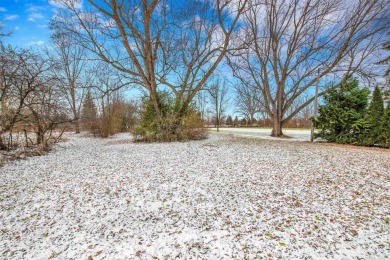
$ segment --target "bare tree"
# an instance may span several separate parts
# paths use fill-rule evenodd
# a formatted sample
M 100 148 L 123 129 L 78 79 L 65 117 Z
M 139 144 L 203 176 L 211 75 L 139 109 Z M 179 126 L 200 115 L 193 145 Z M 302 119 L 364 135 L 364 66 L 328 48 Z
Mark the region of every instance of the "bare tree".
M 61 84 L 51 72 L 41 76 L 41 79 L 35 90 L 26 100 L 26 105 L 27 111 L 23 112 L 26 115 L 24 119 L 25 125 L 33 129 L 36 137 L 36 144 L 41 146 L 47 148 L 51 139 L 53 136 L 53 131 L 57 129 L 60 125 L 64 125 L 63 129 L 61 133 L 65 130 L 67 125 L 70 121 L 67 115 L 66 102 L 65 98 L 62 92 L 62 88 Z
M 0 21 L 0 45 L 3 45 L 1 41 L 1 38 L 7 36 L 11 35 L 10 34 L 9 32 L 7 33 L 3 31 L 4 29 L 4 25 L 2 21 Z
M 215 123 L 217 130 L 218 133 L 219 131 L 220 125 L 226 111 L 229 100 L 228 94 L 228 90 L 227 81 L 222 81 L 218 79 L 208 85 L 207 89 L 209 93 L 210 102 L 215 119 Z
M 56 66 L 57 78 L 62 81 L 62 89 L 69 105 L 72 115 L 76 133 L 80 133 L 80 111 L 82 104 L 83 97 L 85 93 L 86 88 L 90 83 L 90 75 L 88 75 L 88 62 L 86 49 L 76 44 L 73 40 L 67 33 L 60 30 L 60 28 L 53 28 L 51 38 L 54 45 L 54 53 L 49 53 L 52 57 L 54 63 L 60 63 L 62 66 Z
M 111 67 L 109 64 L 100 61 L 96 62 L 92 70 L 92 74 L 94 75 L 93 83 L 89 90 L 94 92 L 95 96 L 100 102 L 100 114 L 97 121 L 97 125 L 98 134 L 103 138 L 132 127 L 135 121 L 135 115 L 138 109 L 136 104 L 125 100 L 123 96 L 124 91 L 131 87 L 129 82 L 126 78 L 125 74 Z M 123 120 L 125 125 L 121 126 Z
M 206 90 L 201 90 L 196 94 L 195 99 L 196 106 L 201 115 L 201 117 L 204 121 L 206 118 L 206 113 L 208 98 L 208 94 Z
M 238 113 L 246 118 L 249 123 L 250 124 L 254 122 L 255 120 L 255 115 L 261 111 L 262 106 L 261 105 L 261 101 L 258 99 L 262 97 L 261 96 L 258 89 L 256 88 L 253 89 L 246 86 L 242 84 L 239 84 L 235 85 L 235 103 L 237 110 Z
M 10 47 L 6 47 L 0 46 L 0 100 L 1 104 L 0 111 L 0 148 L 4 150 L 5 146 L 3 143 L 2 136 L 5 132 L 12 130 L 17 123 L 23 121 L 25 117 L 24 111 L 27 107 L 27 100 L 46 80 L 44 76 L 51 68 L 50 63 L 46 60 L 28 50 L 17 50 Z
M 312 92 L 315 85 L 318 70 L 320 69 L 318 76 L 321 80 L 323 86 L 319 95 L 326 93 L 331 88 L 325 88 L 333 76 L 339 79 L 354 73 L 369 77 L 364 62 L 380 46 L 384 32 L 388 28 L 389 6 L 387 0 L 356 0 L 352 1 L 336 0 L 253 0 L 250 10 L 245 13 L 246 30 L 241 32 L 246 49 L 232 53 L 229 62 L 235 76 L 239 78 L 244 85 L 252 88 L 256 88 L 260 91 L 264 108 L 273 121 L 272 136 L 283 136 L 282 127 L 303 108 L 312 102 L 314 98 L 312 93 L 310 98 L 295 109 L 291 110 L 295 100 L 303 94 Z
M 91 71 L 94 76 L 91 87 L 89 89 L 95 91 L 96 95 L 100 100 L 100 104 L 101 110 L 103 117 L 107 113 L 109 114 L 110 105 L 113 98 L 113 94 L 122 89 L 129 86 L 130 84 L 125 75 L 121 72 L 116 70 L 106 63 L 100 61 L 95 63 Z
M 378 62 L 376 63 L 384 66 L 386 70 L 384 74 L 384 81 L 380 86 L 381 89 L 384 94 L 384 97 L 385 101 L 388 100 L 386 101 L 390 100 L 390 56 L 388 53 L 390 50 L 390 32 L 388 33 L 387 34 L 387 39 L 383 44 L 383 49 L 386 56 L 385 58 Z
M 79 1 L 55 0 L 65 7 L 59 15 L 53 19 L 52 25 L 63 28 L 72 34 L 79 44 L 83 46 L 116 69 L 127 74 L 129 80 L 142 86 L 147 90 L 157 115 L 162 119 L 161 106 L 158 96 L 159 86 L 164 89 L 168 89 L 175 95 L 175 109 L 178 115 L 177 129 L 180 129 L 180 118 L 185 115 L 195 95 L 203 86 L 221 62 L 225 55 L 231 48 L 231 39 L 237 31 L 240 16 L 245 10 L 248 0 L 176 1 L 161 0 L 107 1 L 100 1 L 88 0 L 89 5 L 80 8 Z

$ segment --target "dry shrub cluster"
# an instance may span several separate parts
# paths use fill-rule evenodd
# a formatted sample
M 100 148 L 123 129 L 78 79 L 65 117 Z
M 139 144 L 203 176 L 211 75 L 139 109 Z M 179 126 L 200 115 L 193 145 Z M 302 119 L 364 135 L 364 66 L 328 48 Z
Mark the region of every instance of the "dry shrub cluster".
M 162 115 L 157 115 L 150 99 L 148 98 L 144 98 L 140 114 L 140 123 L 138 127 L 137 126 L 133 132 L 135 141 L 156 142 L 170 142 L 175 141 L 198 140 L 203 139 L 207 137 L 207 133 L 204 127 L 204 122 L 200 115 L 196 110 L 194 106 L 191 106 L 185 113 L 181 113 L 175 109 L 174 103 L 168 94 L 164 93 L 159 95 L 159 100 L 162 110 Z
M 95 104 L 92 96 L 89 92 L 84 102 L 82 113 L 82 124 L 83 128 L 91 133 L 95 136 L 106 138 L 120 132 L 127 132 L 133 129 L 138 120 L 137 118 L 138 108 L 135 103 L 126 101 L 118 95 L 113 100 L 106 103 L 102 105 L 101 113 L 99 115 Z

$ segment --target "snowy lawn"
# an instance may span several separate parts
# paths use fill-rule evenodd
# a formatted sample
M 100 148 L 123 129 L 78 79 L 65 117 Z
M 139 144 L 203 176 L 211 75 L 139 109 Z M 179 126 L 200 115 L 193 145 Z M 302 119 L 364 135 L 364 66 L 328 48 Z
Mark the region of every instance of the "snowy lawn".
M 257 128 L 251 127 L 247 128 L 243 127 L 239 127 L 237 128 L 220 128 L 220 133 L 226 133 L 231 134 L 236 136 L 247 137 L 258 138 L 272 140 L 280 140 L 282 139 L 275 138 L 270 136 L 272 131 L 272 128 Z M 296 141 L 310 141 L 310 135 L 311 129 L 283 129 L 283 133 L 289 137 L 281 140 Z M 210 132 L 216 132 L 217 128 L 209 128 Z
M 243 258 L 326 259 L 384 259 L 390 255 L 390 192 L 390 151 L 385 150 L 314 143 L 275 141 L 212 134 L 208 140 L 191 142 L 150 144 L 132 143 L 126 135 L 106 140 L 71 135 L 68 142 L 59 144 L 54 151 L 46 155 L 8 163 L 0 169 L 0 259 L 134 259 L 197 258 L 218 259 Z

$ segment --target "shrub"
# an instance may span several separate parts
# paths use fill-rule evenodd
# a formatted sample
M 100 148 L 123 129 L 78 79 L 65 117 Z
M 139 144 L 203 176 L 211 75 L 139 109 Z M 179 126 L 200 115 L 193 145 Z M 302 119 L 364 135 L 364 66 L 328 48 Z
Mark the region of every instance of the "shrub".
M 133 132 L 135 141 L 139 141 L 154 142 L 154 141 L 165 142 L 202 139 L 206 137 L 206 132 L 203 126 L 204 123 L 200 115 L 192 105 L 184 112 L 177 111 L 174 105 L 174 100 L 170 97 L 168 93 L 163 92 L 158 95 L 158 99 L 161 109 L 161 115 L 157 114 L 153 104 L 149 97 L 144 97 L 141 109 L 140 124 Z
M 314 120 L 314 127 L 321 129 L 319 133 L 315 134 L 316 138 L 320 137 L 330 142 L 340 143 L 359 144 L 361 141 L 361 136 L 366 125 L 364 117 L 368 100 L 369 90 L 365 88 L 360 89 L 358 80 L 349 78 L 341 83 L 324 96 L 325 104 L 319 107 L 319 117 Z
M 102 105 L 101 115 L 97 116 L 97 109 L 90 92 L 89 91 L 84 101 L 82 113 L 82 119 L 83 127 L 90 132 L 103 138 L 106 138 L 117 133 L 131 130 L 138 120 L 137 116 L 138 110 L 136 103 L 127 101 L 117 93 L 111 97 L 110 101 Z

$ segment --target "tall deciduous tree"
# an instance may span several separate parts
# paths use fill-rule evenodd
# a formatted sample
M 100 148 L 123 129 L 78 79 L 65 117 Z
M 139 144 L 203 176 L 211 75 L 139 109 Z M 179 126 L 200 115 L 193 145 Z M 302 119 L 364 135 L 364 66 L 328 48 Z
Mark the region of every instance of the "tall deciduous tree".
M 215 120 L 215 124 L 217 128 L 217 132 L 219 132 L 219 128 L 222 120 L 226 111 L 229 100 L 228 93 L 228 89 L 227 82 L 225 81 L 217 80 L 211 83 L 210 83 L 207 89 L 209 93 L 210 103 L 214 114 Z
M 388 33 L 387 36 L 388 40 L 387 41 L 383 43 L 383 50 L 385 50 L 388 56 L 377 63 L 382 65 L 387 66 L 387 68 L 384 75 L 386 79 L 386 81 L 382 87 L 382 89 L 385 100 L 390 100 L 390 56 L 388 53 L 390 50 L 390 33 Z
M 262 108 L 261 103 L 262 103 L 260 99 L 262 97 L 257 89 L 251 89 L 242 84 L 239 84 L 235 86 L 236 95 L 235 98 L 235 103 L 237 108 L 237 112 L 241 115 L 245 117 L 249 122 L 251 125 L 255 120 L 255 115 L 260 112 Z
M 87 68 L 87 54 L 86 49 L 76 43 L 69 34 L 57 27 L 53 27 L 51 37 L 55 47 L 54 52 L 52 56 L 53 62 L 61 64 L 56 70 L 58 79 L 60 79 L 62 83 L 62 89 L 67 100 L 72 114 L 76 133 L 80 133 L 80 110 L 82 105 L 82 101 L 86 87 L 89 85 L 90 81 Z
M 386 71 L 385 74 L 385 76 L 390 76 L 390 55 L 388 56 L 382 60 L 377 63 L 387 65 L 389 66 Z M 390 51 L 390 39 L 387 40 L 387 41 L 383 43 L 383 49 L 389 51 Z M 388 33 L 387 36 L 390 37 L 390 33 Z
M 272 136 L 283 136 L 282 129 L 283 125 L 314 100 L 313 91 L 317 77 L 324 83 L 330 82 L 330 78 L 364 72 L 364 60 L 379 48 L 385 32 L 389 27 L 388 19 L 390 7 L 387 0 L 356 0 L 352 1 L 340 0 L 253 0 L 250 10 L 244 16 L 247 26 L 242 32 L 243 44 L 248 48 L 233 53 L 230 57 L 230 64 L 234 73 L 246 87 L 259 90 L 263 98 L 263 106 L 273 122 Z M 294 109 L 290 109 L 302 94 L 310 94 L 311 97 Z M 319 95 L 325 94 L 329 89 L 321 88 Z
M 195 95 L 204 85 L 221 62 L 227 52 L 232 48 L 231 41 L 238 27 L 240 15 L 245 11 L 248 0 L 177 1 L 162 0 L 102 1 L 88 0 L 81 9 L 79 1 L 54 0 L 65 7 L 53 20 L 51 25 L 63 28 L 73 35 L 79 44 L 83 46 L 116 69 L 125 73 L 131 81 L 144 87 L 148 92 L 157 116 L 163 119 L 162 108 L 158 98 L 158 93 L 161 89 L 168 90 L 175 96 L 175 108 L 179 121 L 176 125 L 180 129 L 180 118 L 185 115 Z

